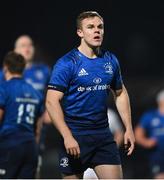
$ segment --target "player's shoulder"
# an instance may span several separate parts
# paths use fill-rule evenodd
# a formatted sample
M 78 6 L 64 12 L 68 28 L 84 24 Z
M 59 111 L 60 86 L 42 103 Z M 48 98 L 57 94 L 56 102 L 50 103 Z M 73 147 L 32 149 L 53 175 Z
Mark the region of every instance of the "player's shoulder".
M 32 95 L 42 100 L 42 96 L 41 93 L 37 90 L 30 84 L 23 79 L 22 78 L 22 82 L 20 83 L 24 84 L 24 88 L 25 90 L 28 89 L 31 93 Z
M 11 90 L 13 87 L 11 83 L 9 82 L 11 81 L 6 81 L 6 80 L 2 82 L 1 82 L 0 86 L 0 90 L 5 92 L 5 94 L 8 92 L 13 92 Z
M 35 63 L 32 65 L 34 69 L 39 70 L 45 71 L 49 71 L 49 66 L 48 65 L 41 62 L 39 63 Z
M 29 69 L 27 69 L 28 73 L 30 74 L 31 71 L 31 74 L 35 73 L 35 76 L 40 79 L 47 78 L 48 78 L 50 74 L 50 70 L 49 66 L 43 63 L 33 63 L 31 68 Z M 25 71 L 26 72 L 26 68 Z
M 78 50 L 75 48 L 73 49 L 60 58 L 59 59 L 57 62 L 58 63 L 62 63 L 66 65 L 76 64 L 77 63 L 78 55 Z
M 112 52 L 108 50 L 101 50 L 101 52 L 102 56 L 106 59 L 111 63 L 114 65 L 118 65 L 119 63 L 119 62 L 115 54 Z

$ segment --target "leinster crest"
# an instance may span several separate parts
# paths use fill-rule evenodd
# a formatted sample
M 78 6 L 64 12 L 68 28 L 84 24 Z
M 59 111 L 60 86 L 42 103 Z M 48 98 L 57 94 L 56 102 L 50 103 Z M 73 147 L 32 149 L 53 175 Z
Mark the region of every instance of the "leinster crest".
M 63 157 L 60 161 L 60 166 L 65 167 L 67 167 L 69 165 L 68 162 L 68 158 L 67 157 Z
M 109 62 L 104 65 L 105 71 L 106 73 L 113 74 L 113 70 L 112 66 L 110 62 Z

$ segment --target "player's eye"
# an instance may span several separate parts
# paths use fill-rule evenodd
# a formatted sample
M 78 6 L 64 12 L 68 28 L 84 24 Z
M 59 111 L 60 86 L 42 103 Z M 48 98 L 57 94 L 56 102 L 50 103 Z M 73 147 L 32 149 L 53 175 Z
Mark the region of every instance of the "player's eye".
M 87 28 L 89 29 L 91 29 L 95 26 L 91 25 L 88 25 Z
M 103 29 L 104 28 L 103 24 L 101 24 L 98 26 L 99 29 Z

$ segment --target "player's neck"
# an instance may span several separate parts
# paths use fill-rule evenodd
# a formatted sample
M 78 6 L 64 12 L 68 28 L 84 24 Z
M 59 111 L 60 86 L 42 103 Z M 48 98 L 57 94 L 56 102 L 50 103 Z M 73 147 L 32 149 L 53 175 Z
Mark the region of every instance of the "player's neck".
M 96 58 L 98 56 L 100 49 L 99 47 L 93 48 L 90 47 L 85 45 L 81 44 L 78 48 L 79 51 L 89 58 Z
M 34 61 L 29 61 L 27 62 L 26 63 L 25 69 L 26 68 L 30 68 L 32 66 L 33 62 Z
M 7 81 L 13 78 L 21 78 L 23 76 L 21 74 L 17 74 L 7 73 L 5 77 Z

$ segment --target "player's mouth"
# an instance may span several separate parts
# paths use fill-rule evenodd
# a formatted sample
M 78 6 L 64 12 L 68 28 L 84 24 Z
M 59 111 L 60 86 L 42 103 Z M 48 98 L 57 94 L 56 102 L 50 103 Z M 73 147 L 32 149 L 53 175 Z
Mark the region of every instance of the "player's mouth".
M 101 41 L 102 40 L 101 36 L 94 36 L 94 38 L 93 39 L 97 41 Z

